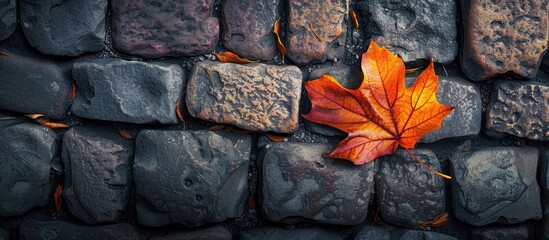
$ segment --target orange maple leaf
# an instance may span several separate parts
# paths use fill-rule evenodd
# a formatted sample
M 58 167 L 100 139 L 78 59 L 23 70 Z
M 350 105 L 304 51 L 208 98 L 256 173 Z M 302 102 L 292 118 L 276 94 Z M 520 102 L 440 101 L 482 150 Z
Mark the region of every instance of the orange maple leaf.
M 327 157 L 347 159 L 358 165 L 372 161 L 376 158 L 394 153 L 399 145 L 407 150 L 412 156 L 426 167 L 431 170 L 408 150 L 415 147 L 416 142 L 429 132 L 440 128 L 442 119 L 451 112 L 453 108 L 439 103 L 436 98 L 436 94 L 438 87 L 438 77 L 434 72 L 433 62 L 420 75 L 411 87 L 405 88 L 405 67 L 403 61 L 383 47 L 378 47 L 376 43 L 371 41 L 368 51 L 363 54 L 361 67 L 364 74 L 363 83 L 356 89 L 347 89 L 341 86 L 334 77 L 325 75 L 318 79 L 304 83 L 312 104 L 312 110 L 303 117 L 310 121 L 331 126 L 348 133 L 348 137 L 342 141 Z

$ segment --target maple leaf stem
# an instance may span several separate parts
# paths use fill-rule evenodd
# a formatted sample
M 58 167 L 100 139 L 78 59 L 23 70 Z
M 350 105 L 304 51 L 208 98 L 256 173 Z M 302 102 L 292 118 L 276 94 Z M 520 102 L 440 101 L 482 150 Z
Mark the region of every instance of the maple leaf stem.
M 404 148 L 412 158 L 413 158 L 418 162 L 424 167 L 430 171 L 441 177 L 449 180 L 453 178 L 452 177 L 441 173 L 437 171 L 432 169 L 429 167 L 423 162 L 414 154 L 408 149 L 406 148 Z

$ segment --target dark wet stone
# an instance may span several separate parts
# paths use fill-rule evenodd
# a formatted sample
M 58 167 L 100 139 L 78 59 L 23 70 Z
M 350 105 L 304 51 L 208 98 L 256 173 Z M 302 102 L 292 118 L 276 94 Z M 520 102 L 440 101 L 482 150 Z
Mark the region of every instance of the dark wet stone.
M 297 130 L 299 111 L 299 101 L 301 92 L 302 72 L 295 66 L 281 66 L 261 64 L 237 64 L 206 61 L 195 64 L 186 90 L 187 106 L 190 113 L 193 117 L 224 124 L 231 124 L 244 129 L 255 131 L 288 133 Z
M 540 219 L 542 214 L 540 202 L 540 191 L 536 179 L 536 171 L 538 159 L 538 149 L 530 147 L 519 148 L 509 147 L 501 147 L 497 148 L 488 148 L 473 152 L 460 153 L 450 159 L 453 179 L 451 185 L 453 209 L 456 218 L 471 225 L 480 226 L 496 222 L 510 224 L 519 223 L 531 219 Z
M 535 140 L 545 141 L 549 140 L 549 85 L 537 82 L 496 81 L 493 86 L 490 103 L 487 109 L 486 118 L 486 129 Z
M 53 190 L 50 181 L 50 165 L 55 156 L 58 149 L 58 145 L 55 132 L 47 127 L 27 123 L 23 123 L 5 127 L 0 129 L 0 168 L 0 189 L 2 189 L 2 194 L 0 194 L 0 216 L 4 217 L 20 215 L 29 210 L 35 207 L 47 205 Z
M 541 66 L 540 66 L 543 71 L 548 74 L 549 74 L 549 54 L 545 54 L 545 57 L 543 59 Z
M 549 239 L 549 149 L 542 152 L 541 159 L 542 163 L 540 173 L 541 173 L 540 182 L 540 186 L 542 194 L 542 198 L 543 218 L 541 226 L 541 233 L 545 239 Z
M 151 240 L 232 240 L 232 234 L 224 227 L 220 225 L 204 228 L 193 230 L 166 234 L 162 236 L 155 236 L 149 239 Z
M 75 126 L 65 133 L 63 140 L 63 152 L 62 156 L 64 167 L 64 189 L 63 194 L 71 214 L 88 223 L 95 223 L 118 222 L 130 198 L 130 189 L 133 177 L 132 173 L 133 151 L 133 142 L 122 138 L 115 128 L 103 128 L 92 126 Z
M 289 239 L 312 240 L 342 240 L 344 239 L 341 235 L 334 231 L 332 231 L 319 227 L 304 228 L 286 229 L 277 227 L 269 226 L 268 226 L 246 230 L 240 232 L 240 240 L 285 240 Z
M 83 1 L 45 0 L 38 1 L 19 1 L 20 8 L 20 19 L 22 28 L 29 43 L 41 52 L 47 54 L 69 56 L 77 56 L 87 52 L 96 52 L 104 49 L 105 31 L 105 19 L 107 11 L 107 0 Z
M 457 239 L 451 236 L 440 233 L 427 231 L 410 230 L 406 230 L 400 237 L 399 240 L 457 240 Z
M 391 234 L 388 230 L 374 226 L 366 225 L 361 228 L 354 238 L 354 240 L 390 240 L 391 238 Z
M 10 239 L 10 235 L 9 232 L 4 230 L 0 228 L 0 240 L 8 240 Z
M 129 61 L 118 59 L 97 59 L 91 61 L 75 63 L 73 69 L 73 76 L 76 82 L 77 94 L 71 109 L 74 114 L 81 117 L 101 120 L 126 122 L 142 124 L 146 123 L 177 124 L 178 120 L 175 111 L 175 105 L 185 85 L 184 69 L 176 64 Z
M 223 132 L 201 131 L 178 131 L 142 130 L 136 140 L 136 147 L 134 171 L 134 178 L 136 185 L 138 222 L 143 225 L 156 227 L 176 223 L 191 227 L 213 222 L 220 222 L 230 218 L 237 218 L 243 213 L 245 200 L 248 195 L 248 169 L 251 145 L 251 139 L 249 135 L 228 134 Z
M 393 154 L 381 159 L 379 171 L 376 175 L 376 195 L 378 207 L 384 221 L 392 225 L 414 229 L 419 229 L 419 223 L 430 221 L 443 212 L 445 208 L 444 179 L 428 170 L 416 161 L 404 149 L 399 149 Z M 441 168 L 437 157 L 431 150 L 425 149 L 413 149 L 412 152 L 431 168 L 440 172 Z
M 287 57 L 299 65 L 305 65 L 311 63 L 322 63 L 328 59 L 334 61 L 341 60 L 344 55 L 344 50 L 346 38 L 347 21 L 346 17 L 349 11 L 350 0 L 335 1 L 321 0 L 289 0 L 287 5 L 288 11 L 287 19 L 288 19 L 286 31 L 287 32 L 285 44 L 287 51 Z M 314 35 L 313 30 L 318 35 L 319 39 Z
M 462 3 L 464 34 L 461 61 L 462 72 L 470 79 L 476 81 L 485 80 L 496 75 L 511 72 L 523 77 L 530 78 L 535 77 L 543 55 L 546 50 L 549 39 L 549 33 L 547 29 L 549 25 L 548 5 L 549 1 L 544 0 L 520 1 L 466 0 Z
M 60 221 L 50 221 L 46 222 L 36 221 L 27 221 L 22 224 L 20 228 L 20 240 L 58 240 L 69 239 L 92 240 L 96 239 L 111 240 L 140 240 L 141 238 L 139 234 L 132 225 L 125 223 L 111 225 L 92 227 L 76 225 L 71 223 Z
M 0 71 L 2 74 L 2 79 L 0 82 L 0 109 L 24 113 L 41 113 L 53 119 L 64 119 L 69 109 L 71 101 L 71 81 L 69 77 L 65 75 L 56 62 L 38 56 L 30 57 L 16 53 L 8 52 L 9 56 L 0 56 Z
M 468 239 L 473 240 L 488 240 L 492 239 L 503 240 L 526 240 L 531 239 L 528 227 L 529 226 L 524 225 L 520 226 L 496 227 L 476 229 L 472 230 L 468 238 Z
M 396 53 L 406 62 L 414 62 L 419 60 L 428 61 L 432 59 L 437 62 L 446 64 L 452 62 L 458 52 L 456 21 L 456 14 L 457 8 L 454 0 L 429 1 L 430 0 L 408 1 L 402 1 L 395 0 L 391 1 L 363 1 L 358 6 L 363 9 L 363 19 L 368 19 L 365 29 L 368 37 L 372 39 L 378 44 L 387 48 L 392 52 Z M 370 43 L 366 40 L 366 49 Z
M 193 1 L 183 0 L 150 1 L 146 0 L 118 0 L 112 2 L 112 19 L 114 47 L 117 51 L 148 58 L 153 58 L 173 56 L 191 56 L 212 53 L 219 40 L 219 23 L 217 18 L 211 16 L 214 5 L 214 0 Z
M 358 168 L 348 161 L 336 159 L 330 159 L 322 157 L 336 146 L 325 144 L 293 143 L 272 143 L 267 145 L 261 150 L 260 163 L 260 174 L 261 188 L 260 197 L 261 209 L 267 219 L 280 222 L 291 223 L 308 220 L 320 223 L 346 225 L 352 225 L 357 224 L 365 220 L 370 200 L 373 193 L 375 167 L 374 163 L 367 164 Z
M 443 139 L 454 138 L 473 137 L 478 135 L 480 131 L 482 122 L 482 105 L 480 91 L 476 85 L 465 80 L 459 77 L 449 77 L 439 76 L 439 88 L 437 92 L 437 100 L 441 103 L 446 105 L 455 107 L 451 113 L 445 117 L 442 123 L 442 127 L 429 133 L 419 140 L 420 142 L 427 143 L 434 142 Z
M 16 0 L 3 0 L 1 1 L 0 2 L 0 41 L 1 41 L 7 38 L 15 31 L 17 23 L 16 6 Z
M 356 68 L 352 68 L 349 66 L 342 64 L 341 65 L 330 67 L 325 68 L 317 69 L 311 72 L 309 76 L 309 80 L 317 79 L 321 77 L 321 75 L 330 75 L 336 78 L 340 84 L 344 87 L 352 89 L 357 88 L 361 83 L 363 79 L 363 75 L 361 71 Z M 308 131 L 315 133 L 321 134 L 327 136 L 342 136 L 346 135 L 346 133 L 335 128 L 325 125 L 314 123 L 309 121 L 305 121 L 305 126 Z M 305 101 L 304 106 L 301 107 L 301 112 L 304 114 L 310 112 L 311 104 L 309 98 L 307 98 L 302 100 Z
M 226 48 L 242 57 L 258 60 L 268 61 L 273 59 L 278 53 L 276 42 L 276 38 L 273 32 L 274 23 L 280 17 L 279 10 L 280 0 L 226 0 L 222 2 L 222 8 L 221 12 L 222 18 L 222 38 L 223 44 Z

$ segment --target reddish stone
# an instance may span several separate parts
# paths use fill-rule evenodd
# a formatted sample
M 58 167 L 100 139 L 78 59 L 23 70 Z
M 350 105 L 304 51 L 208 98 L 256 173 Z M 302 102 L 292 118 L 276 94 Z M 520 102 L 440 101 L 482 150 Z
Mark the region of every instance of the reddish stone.
M 175 0 L 158 1 L 136 0 L 118 0 L 112 2 L 113 30 L 114 46 L 116 50 L 126 53 L 148 58 L 154 58 L 170 56 L 193 56 L 212 52 L 218 42 L 219 32 L 219 26 L 218 19 L 211 16 L 214 4 L 213 0 L 194 1 L 188 0 L 179 1 Z

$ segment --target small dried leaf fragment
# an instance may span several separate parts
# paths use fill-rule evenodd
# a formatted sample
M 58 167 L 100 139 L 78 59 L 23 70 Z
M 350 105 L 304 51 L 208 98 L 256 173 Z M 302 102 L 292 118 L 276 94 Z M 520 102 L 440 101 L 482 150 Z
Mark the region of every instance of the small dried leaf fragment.
M 323 41 L 319 35 L 317 33 L 313 27 L 311 22 L 309 22 L 309 24 L 311 31 L 315 37 L 316 37 L 318 41 L 323 42 Z
M 212 131 L 216 131 L 225 129 L 228 127 L 225 125 L 218 124 L 216 125 L 211 126 L 206 130 Z
M 254 61 L 244 58 L 239 57 L 238 55 L 229 51 L 224 51 L 226 52 L 218 53 L 213 53 L 220 62 L 227 63 L 256 63 L 260 61 Z
M 432 227 L 436 228 L 444 226 L 448 221 L 449 219 L 449 215 L 447 212 L 443 212 L 435 217 L 435 218 L 429 221 L 424 222 L 420 222 L 419 225 L 420 229 L 425 230 Z
M 349 16 L 350 15 L 353 22 L 356 30 L 359 30 L 359 23 L 355 12 L 352 8 L 349 12 Z
M 277 19 L 274 25 L 274 29 L 273 31 L 275 34 L 277 38 L 277 47 L 282 57 L 282 62 L 284 65 L 284 58 L 286 54 L 286 49 L 284 45 L 281 40 L 279 33 L 280 23 L 280 19 L 281 18 Z
M 71 95 L 71 99 L 73 102 L 76 96 L 76 87 L 74 83 L 72 83 L 72 90 Z
M 410 74 L 415 72 L 424 68 L 422 65 L 421 67 L 413 68 L 410 69 L 406 69 L 406 74 Z
M 50 118 L 42 114 L 26 114 L 25 116 L 33 120 L 43 126 L 45 126 L 53 129 L 60 128 L 66 128 L 70 127 L 68 125 L 63 123 L 51 122 Z
M 248 208 L 251 209 L 255 209 L 256 207 L 255 199 L 252 194 L 250 194 L 247 200 Z
M 180 113 L 180 109 L 179 105 L 180 107 L 181 96 L 180 96 L 177 101 L 176 104 L 175 108 L 177 118 L 184 124 L 185 124 L 185 121 L 181 112 Z
M 59 211 L 61 207 L 61 198 L 63 190 L 62 186 L 59 184 L 58 184 L 54 192 L 54 202 L 56 211 L 59 212 Z
M 0 51 L 0 55 L 3 56 L 8 56 L 8 54 L 4 52 Z
M 132 140 L 133 138 L 132 134 L 128 131 L 124 129 L 120 128 L 117 129 L 117 130 L 120 136 L 125 139 L 128 140 Z
M 66 124 L 62 123 L 52 122 L 47 122 L 41 125 L 54 129 L 63 128 L 69 128 L 70 126 Z
M 267 133 L 264 133 L 265 136 L 269 139 L 274 142 L 283 142 L 285 139 L 285 137 L 283 136 Z

